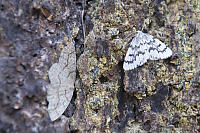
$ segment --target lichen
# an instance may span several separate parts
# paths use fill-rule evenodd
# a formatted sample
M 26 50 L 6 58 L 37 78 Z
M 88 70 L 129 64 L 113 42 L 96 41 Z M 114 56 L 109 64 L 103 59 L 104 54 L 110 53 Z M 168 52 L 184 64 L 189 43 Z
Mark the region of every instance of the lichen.
M 197 76 L 199 71 L 199 55 L 199 50 L 195 49 L 197 47 L 199 40 L 198 36 L 199 32 L 199 2 L 195 1 L 139 1 L 135 2 L 131 1 L 104 1 L 92 2 L 87 14 L 92 20 L 94 26 L 87 36 L 85 42 L 86 46 L 84 52 L 80 57 L 78 61 L 78 69 L 85 91 L 85 118 L 89 125 L 91 131 L 119 131 L 118 126 L 124 130 L 129 131 L 128 124 L 134 120 L 133 127 L 139 124 L 139 130 L 154 131 L 192 131 L 196 132 L 199 129 L 197 120 L 199 112 L 197 111 L 199 107 L 198 101 L 199 101 L 197 88 L 192 86 L 199 84 Z M 122 65 L 123 59 L 127 49 L 127 46 L 136 31 L 144 28 L 149 33 L 162 41 L 173 50 L 173 57 L 167 60 L 150 61 L 143 66 L 135 70 L 123 73 Z M 136 100 L 131 107 L 127 102 L 130 97 Z M 120 106 L 121 102 L 120 98 L 118 97 L 119 93 L 123 93 L 123 106 Z M 104 112 L 111 111 L 111 106 L 114 110 L 114 113 L 102 114 Z M 134 106 L 134 110 L 127 109 L 123 110 L 125 106 L 132 108 Z M 108 119 L 107 114 L 109 117 L 109 125 L 105 124 Z M 134 117 L 128 117 L 132 111 Z M 75 125 L 79 129 L 83 126 Z M 72 118 L 76 121 L 77 115 Z

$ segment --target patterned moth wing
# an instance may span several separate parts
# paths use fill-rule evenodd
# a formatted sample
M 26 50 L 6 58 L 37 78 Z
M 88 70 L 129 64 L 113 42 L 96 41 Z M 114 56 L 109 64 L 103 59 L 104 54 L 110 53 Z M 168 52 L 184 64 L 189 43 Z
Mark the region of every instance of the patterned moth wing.
M 48 112 L 51 120 L 53 121 L 60 117 L 68 106 L 70 102 L 73 95 L 75 79 L 76 75 L 76 56 L 74 43 L 70 43 L 70 44 L 63 48 L 63 49 L 59 58 L 59 62 L 52 65 L 48 73 L 51 84 L 47 85 L 47 99 L 49 103 L 48 108 Z
M 152 36 L 148 34 L 138 31 L 138 32 L 134 38 L 132 40 L 129 47 L 125 57 L 125 60 L 123 66 L 124 70 L 131 70 L 136 68 L 139 66 L 141 66 L 149 60 L 152 60 L 165 59 L 171 56 L 172 54 L 172 50 L 159 40 Z

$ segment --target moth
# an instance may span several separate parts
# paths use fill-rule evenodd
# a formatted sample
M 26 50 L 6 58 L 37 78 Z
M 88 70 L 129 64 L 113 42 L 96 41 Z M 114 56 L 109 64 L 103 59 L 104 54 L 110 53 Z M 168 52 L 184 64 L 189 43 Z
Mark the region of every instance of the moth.
M 172 50 L 169 48 L 163 43 L 162 42 L 151 35 L 138 31 L 138 32 L 132 40 L 129 47 L 127 52 L 125 58 L 123 66 L 124 71 L 125 70 L 132 70 L 144 64 L 149 60 L 153 60 L 164 59 L 169 58 L 172 54 Z
M 47 86 L 47 100 L 49 103 L 48 108 L 48 112 L 51 120 L 53 121 L 59 118 L 63 113 L 68 106 L 70 102 L 73 95 L 74 90 L 74 86 L 76 75 L 76 56 L 74 43 L 70 43 L 65 47 L 63 49 L 59 58 L 59 59 L 58 63 L 54 63 L 51 67 L 48 73 L 49 79 L 51 83 L 48 85 Z

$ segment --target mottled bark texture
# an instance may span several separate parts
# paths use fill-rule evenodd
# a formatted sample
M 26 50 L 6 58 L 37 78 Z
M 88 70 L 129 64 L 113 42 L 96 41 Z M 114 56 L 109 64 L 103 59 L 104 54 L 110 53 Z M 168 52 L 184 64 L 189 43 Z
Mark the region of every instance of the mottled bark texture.
M 34 133 L 96 132 L 148 132 L 200 132 L 200 108 L 199 104 L 200 72 L 200 0 L 100 0 L 33 0 L 0 0 L 0 93 L 0 132 L 5 133 L 19 133 L 23 132 Z M 60 119 L 51 122 L 47 110 L 48 103 L 46 99 L 47 91 L 46 85 L 49 84 L 47 73 L 51 65 L 58 61 L 62 48 L 71 42 L 69 40 L 75 41 L 77 60 L 77 73 L 73 97 L 68 107 Z M 173 50 L 173 57 L 166 60 L 149 61 L 142 66 L 132 71 L 123 71 L 123 65 L 124 57 L 126 53 L 128 44 L 138 29 L 152 35 L 160 40 Z

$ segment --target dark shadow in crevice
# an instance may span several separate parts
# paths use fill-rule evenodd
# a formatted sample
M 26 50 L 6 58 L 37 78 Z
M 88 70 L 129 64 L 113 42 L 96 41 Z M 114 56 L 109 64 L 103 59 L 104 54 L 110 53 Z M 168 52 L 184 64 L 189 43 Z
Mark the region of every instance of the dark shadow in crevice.
M 108 78 L 103 76 L 103 74 L 99 79 L 99 80 L 102 84 L 106 82 L 108 82 Z
M 124 78 L 125 74 L 123 68 L 123 62 L 119 62 L 118 67 L 119 65 L 119 72 L 121 76 L 119 82 L 120 87 L 119 88 L 117 96 L 119 104 L 118 105 L 118 109 L 120 114 L 115 118 L 116 120 L 116 126 L 115 124 L 116 131 L 120 131 L 120 132 L 124 130 L 126 126 L 128 121 L 134 119 L 137 121 L 136 118 L 137 120 L 136 116 L 139 115 L 138 109 L 139 107 L 137 99 L 131 92 L 131 94 L 126 92 L 124 89 Z

